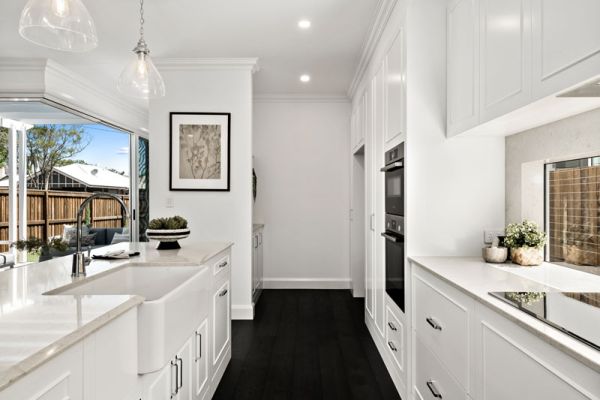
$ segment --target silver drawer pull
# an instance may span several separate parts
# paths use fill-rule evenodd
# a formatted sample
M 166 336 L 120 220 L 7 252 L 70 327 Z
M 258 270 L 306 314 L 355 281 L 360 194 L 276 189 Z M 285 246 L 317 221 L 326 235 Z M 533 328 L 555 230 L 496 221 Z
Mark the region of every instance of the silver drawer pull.
M 397 329 L 393 323 L 392 322 L 388 322 L 388 324 L 389 328 L 393 331 L 397 331 Z
M 228 292 L 228 290 L 227 289 L 223 290 L 220 294 L 219 292 L 219 297 L 221 297 L 225 296 Z
M 433 396 L 436 398 L 442 399 L 443 398 L 441 393 L 437 388 L 433 380 L 430 380 L 426 382 L 426 383 Z
M 225 261 L 218 265 L 219 268 L 223 268 L 227 266 L 228 265 L 228 261 Z
M 392 341 L 388 341 L 388 345 L 392 351 L 397 352 L 398 350 Z
M 431 327 L 436 330 L 442 331 L 442 326 L 436 321 L 432 318 L 431 317 L 427 317 L 426 320 Z

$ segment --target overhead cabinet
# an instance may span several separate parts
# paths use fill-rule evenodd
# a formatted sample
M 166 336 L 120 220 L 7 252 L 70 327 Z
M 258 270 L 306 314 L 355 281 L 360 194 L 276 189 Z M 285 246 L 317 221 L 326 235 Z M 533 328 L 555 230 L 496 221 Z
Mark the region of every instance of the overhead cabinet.
M 587 101 L 569 102 L 569 107 L 563 107 L 564 100 L 555 95 L 596 77 L 600 74 L 600 27 L 595 16 L 600 15 L 600 2 L 593 0 L 577 0 L 566 2 L 562 0 L 455 0 L 449 4 L 447 15 L 448 40 L 447 45 L 448 90 L 447 135 L 452 136 L 466 132 L 497 134 L 511 134 L 585 111 L 600 105 L 600 100 L 596 103 Z M 545 99 L 542 107 L 533 103 Z

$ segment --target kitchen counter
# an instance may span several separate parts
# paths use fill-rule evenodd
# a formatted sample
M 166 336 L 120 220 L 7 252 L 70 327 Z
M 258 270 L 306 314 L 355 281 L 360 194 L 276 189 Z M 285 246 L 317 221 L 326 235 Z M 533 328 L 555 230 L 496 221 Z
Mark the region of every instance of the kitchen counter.
M 0 391 L 35 368 L 54 357 L 130 309 L 137 306 L 144 301 L 143 297 L 130 295 L 88 295 L 84 296 L 66 295 L 45 295 L 45 293 L 66 285 L 82 283 L 96 275 L 129 263 L 149 265 L 201 265 L 209 259 L 230 247 L 233 243 L 191 243 L 188 239 L 180 250 L 155 250 L 156 243 L 122 243 L 93 250 L 91 254 L 101 254 L 109 250 L 122 249 L 141 252 L 140 256 L 129 259 L 106 261 L 94 260 L 87 268 L 87 278 L 71 278 L 72 256 L 63 257 L 40 263 L 32 264 L 0 272 Z
M 587 366 L 600 373 L 600 352 L 585 344 L 488 294 L 488 292 L 507 291 L 561 291 L 584 292 L 600 292 L 600 276 L 590 274 L 546 263 L 538 267 L 522 267 L 512 264 L 489 264 L 476 257 L 410 257 L 409 259 L 437 277 L 468 295 L 480 303 L 492 309 Z

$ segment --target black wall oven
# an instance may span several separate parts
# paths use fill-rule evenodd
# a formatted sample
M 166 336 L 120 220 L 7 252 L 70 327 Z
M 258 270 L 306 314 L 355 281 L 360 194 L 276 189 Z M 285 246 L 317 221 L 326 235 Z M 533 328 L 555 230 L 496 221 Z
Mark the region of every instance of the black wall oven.
M 386 240 L 385 250 L 386 292 L 402 311 L 405 312 L 405 273 L 404 269 L 405 259 L 405 238 L 404 215 L 405 184 L 404 173 L 404 143 L 385 153 L 386 166 L 380 170 L 385 173 L 385 201 L 386 213 L 385 222 L 386 230 L 381 234 Z
M 404 144 L 403 143 L 385 153 L 385 158 L 386 166 L 380 170 L 385 172 L 385 202 L 386 214 L 398 215 L 403 216 L 404 212 Z

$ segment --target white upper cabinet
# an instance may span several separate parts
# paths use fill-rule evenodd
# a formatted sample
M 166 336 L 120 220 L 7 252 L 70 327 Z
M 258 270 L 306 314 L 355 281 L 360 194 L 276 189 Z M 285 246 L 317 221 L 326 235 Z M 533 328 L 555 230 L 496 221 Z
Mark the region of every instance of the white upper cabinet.
M 448 49 L 447 53 L 448 105 L 447 116 L 448 122 L 448 136 L 452 136 L 476 125 L 479 120 L 479 23 L 478 0 L 456 0 L 449 4 L 447 18 L 447 43 Z
M 575 101 L 557 97 L 561 93 L 600 76 L 600 25 L 597 20 L 600 10 L 600 0 L 452 0 L 447 8 L 447 133 L 449 137 L 468 131 L 472 133 L 509 135 L 592 109 L 600 106 L 600 98 Z M 543 107 L 537 102 L 543 99 Z
M 600 0 L 532 0 L 534 45 L 533 59 L 534 67 L 533 89 L 535 98 L 546 96 L 557 92 L 600 74 L 600 24 L 598 20 L 600 13 Z
M 405 132 L 405 98 L 406 92 L 405 88 L 404 33 L 403 27 L 401 27 L 388 52 L 385 59 L 386 71 L 387 121 L 385 139 L 386 143 L 392 140 Z
M 480 4 L 481 27 L 480 50 L 481 59 L 480 68 L 481 84 L 480 88 L 481 104 L 481 119 L 489 120 L 528 103 L 531 96 L 531 47 L 530 0 L 482 0 Z

